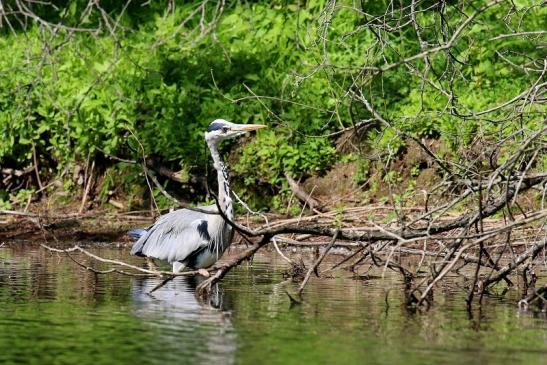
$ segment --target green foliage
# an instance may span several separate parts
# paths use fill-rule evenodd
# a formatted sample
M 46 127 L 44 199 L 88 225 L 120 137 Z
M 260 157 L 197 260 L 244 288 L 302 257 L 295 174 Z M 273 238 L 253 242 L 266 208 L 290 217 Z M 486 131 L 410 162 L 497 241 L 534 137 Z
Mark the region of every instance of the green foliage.
M 385 153 L 386 160 L 390 160 L 400 152 L 404 148 L 405 143 L 401 135 L 393 128 L 387 128 L 380 130 L 373 130 L 368 133 L 369 140 L 372 145 L 380 151 Z
M 157 155 L 175 167 L 202 174 L 207 158 L 202 133 L 213 119 L 222 118 L 241 123 L 260 122 L 271 126 L 240 148 L 233 169 L 241 177 L 237 182 L 250 198 L 258 185 L 264 187 L 256 194 L 279 195 L 274 203 L 281 207 L 288 191 L 283 173 L 296 177 L 322 173 L 343 156 L 337 155 L 330 133 L 372 116 L 365 106 L 351 97 L 347 90 L 359 90 L 391 125 L 369 130 L 366 139 L 389 162 L 405 148 L 405 134 L 420 138 L 439 138 L 454 151 L 484 134 L 501 138 L 517 131 L 519 123 L 533 129 L 539 128 L 544 107 L 532 105 L 526 118 L 501 128 L 494 120 L 504 114 L 498 109 L 484 117 L 465 118 L 449 111 L 456 109 L 471 115 L 493 107 L 521 93 L 537 78 L 537 74 L 515 66 L 540 58 L 542 50 L 521 36 L 492 40 L 493 36 L 510 32 L 507 28 L 532 30 L 545 29 L 546 10 L 538 6 L 519 14 L 524 5 L 517 2 L 513 10 L 508 4 L 496 5 L 479 16 L 449 52 L 435 52 L 428 57 L 429 77 L 425 81 L 401 65 L 384 72 L 362 74 L 362 64 L 380 67 L 420 53 L 421 49 L 414 28 L 408 22 L 396 32 L 383 34 L 390 47 L 381 45 L 362 13 L 381 14 L 386 10 L 386 2 L 364 2 L 359 12 L 343 1 L 333 10 L 331 2 L 309 1 L 302 5 L 283 2 L 229 2 L 211 32 L 196 37 L 194 31 L 202 25 L 194 2 L 185 2 L 169 12 L 165 2 L 158 1 L 142 11 L 140 4 L 111 2 L 102 5 L 108 14 L 121 14 L 115 38 L 105 27 L 98 33 L 58 31 L 55 37 L 45 37 L 43 28 L 36 26 L 5 31 L 0 35 L 0 52 L 10 57 L 0 57 L 0 163 L 21 167 L 31 164 L 33 147 L 44 161 L 42 165 L 61 172 L 73 163 L 104 154 L 139 160 L 143 155 Z M 114 186 L 132 196 L 137 194 L 133 187 L 145 185 L 140 169 L 117 164 L 108 170 L 100 196 L 103 201 Z M 74 1 L 64 10 L 38 5 L 35 12 L 54 24 L 62 19 L 67 26 L 76 26 L 87 1 Z M 439 44 L 439 12 L 435 9 L 422 9 L 416 15 L 424 38 L 429 44 Z M 475 5 L 446 6 L 445 27 L 455 29 L 475 9 Z M 82 24 L 90 29 L 104 24 L 101 14 L 91 13 Z M 215 18 L 215 7 L 207 6 L 203 12 L 206 21 Z M 365 180 L 369 166 L 362 165 L 356 180 Z M 424 59 L 414 62 L 414 70 L 425 69 Z M 439 89 L 448 90 L 458 97 L 451 98 Z
M 153 196 L 158 208 L 158 209 L 163 210 L 167 209 L 171 207 L 172 207 L 173 202 L 167 197 L 163 194 L 159 188 L 155 187 L 154 189 L 153 187 Z
M 286 143 L 287 138 L 272 131 L 264 131 L 259 137 L 247 145 L 243 152 L 239 162 L 235 167 L 235 171 L 243 175 L 252 170 L 254 173 L 244 177 L 244 184 L 249 185 L 257 184 L 257 179 L 265 181 L 272 185 L 279 185 L 284 179 L 283 175 L 285 171 L 292 176 L 299 176 L 302 172 L 317 173 L 323 172 L 332 164 L 335 159 L 335 150 L 326 138 L 313 138 L 302 140 L 296 145 Z
M 357 162 L 357 165 L 355 173 L 353 176 L 353 181 L 358 184 L 362 184 L 362 183 L 366 182 L 369 177 L 370 161 L 367 159 L 357 159 L 356 164 Z
M 34 193 L 34 189 L 20 189 L 14 194 L 10 194 L 4 190 L 0 190 L 0 209 L 10 210 L 16 207 L 24 207 L 27 203 Z
M 230 100 L 248 94 L 247 86 L 257 94 L 270 95 L 283 95 L 291 81 L 286 71 L 303 61 L 295 50 L 297 8 L 288 11 L 263 4 L 238 4 L 220 20 L 216 34 L 217 42 L 204 41 L 190 46 L 178 28 L 181 21 L 193 10 L 192 6 L 180 6 L 174 14 L 151 17 L 132 32 L 123 33 L 119 45 L 107 33 L 97 37 L 78 33 L 49 58 L 43 54 L 39 28 L 27 29 L 25 39 L 7 34 L 0 41 L 0 51 L 11 56 L 0 59 L 0 71 L 12 76 L 0 78 L 0 159 L 22 165 L 32 163 L 31 146 L 35 146 L 39 154 L 49 156 L 59 171 L 73 161 L 101 153 L 139 159 L 141 143 L 145 154 L 158 155 L 166 160 L 179 161 L 181 166 L 203 166 L 206 157 L 202 132 L 212 120 L 220 117 L 242 123 L 253 122 L 269 122 L 264 106 L 288 122 L 265 134 L 243 151 L 244 157 L 237 170 L 250 171 L 256 162 L 272 185 L 276 185 L 286 169 L 290 174 L 313 173 L 327 169 L 335 160 L 331 143 L 327 138 L 307 139 L 301 134 L 315 134 L 323 130 L 326 111 L 319 101 L 330 97 L 327 80 L 315 79 L 303 83 L 286 97 L 311 106 L 307 108 L 277 100 L 250 100 L 237 105 Z M 305 10 L 299 14 L 301 21 L 313 22 L 312 14 Z M 284 138 L 291 131 L 298 131 L 300 135 Z M 309 11 L 320 12 L 320 6 L 316 4 Z M 118 48 L 120 44 L 126 50 L 122 54 Z

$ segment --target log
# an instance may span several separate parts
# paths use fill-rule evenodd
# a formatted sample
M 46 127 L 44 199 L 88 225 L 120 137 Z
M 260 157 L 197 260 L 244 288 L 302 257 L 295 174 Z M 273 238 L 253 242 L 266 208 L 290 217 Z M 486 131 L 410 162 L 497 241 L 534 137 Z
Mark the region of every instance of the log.
M 313 198 L 306 192 L 301 188 L 295 180 L 291 178 L 287 172 L 285 172 L 285 176 L 289 184 L 290 189 L 299 200 L 304 204 L 309 206 L 311 210 L 316 210 L 322 213 L 324 209 L 324 205 L 320 203 L 320 202 Z

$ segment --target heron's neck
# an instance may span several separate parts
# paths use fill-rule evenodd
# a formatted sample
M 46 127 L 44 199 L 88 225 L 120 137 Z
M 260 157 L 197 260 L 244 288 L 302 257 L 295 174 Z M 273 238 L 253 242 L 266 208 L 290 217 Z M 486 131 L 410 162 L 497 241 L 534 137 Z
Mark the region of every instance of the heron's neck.
M 221 158 L 215 143 L 208 142 L 209 149 L 210 149 L 214 164 L 214 168 L 215 168 L 217 172 L 218 188 L 218 198 L 219 204 L 224 213 L 230 221 L 234 218 L 232 202 L 231 198 L 230 187 L 228 177 L 228 170 L 225 165 Z

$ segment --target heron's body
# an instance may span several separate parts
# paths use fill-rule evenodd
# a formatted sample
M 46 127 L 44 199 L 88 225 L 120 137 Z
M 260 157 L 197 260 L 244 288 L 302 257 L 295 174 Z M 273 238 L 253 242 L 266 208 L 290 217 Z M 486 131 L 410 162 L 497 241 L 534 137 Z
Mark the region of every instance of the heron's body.
M 130 254 L 164 260 L 172 264 L 174 272 L 178 272 L 187 267 L 194 269 L 201 269 L 213 265 L 222 255 L 233 239 L 233 229 L 219 212 L 216 205 L 198 207 L 194 210 L 190 209 L 180 209 L 162 216 L 149 229 L 137 229 L 128 233 L 137 240 L 132 249 Z M 234 217 L 227 169 L 222 161 L 218 152 L 217 145 L 222 140 L 235 137 L 248 131 L 265 127 L 261 125 L 238 125 L 222 120 L 216 120 L 210 125 L 205 137 L 214 160 L 214 166 L 217 171 L 218 189 L 218 204 L 225 217 L 232 221 Z
M 184 267 L 195 269 L 205 268 L 214 264 L 222 255 L 231 242 L 233 235 L 233 230 L 218 212 L 216 205 L 196 207 L 200 210 L 211 212 L 212 214 L 186 209 L 177 210 L 160 217 L 153 226 L 146 230 L 132 231 L 133 236 L 139 236 L 131 251 L 132 255 L 144 256 L 164 260 L 173 264 L 173 271 L 179 271 Z

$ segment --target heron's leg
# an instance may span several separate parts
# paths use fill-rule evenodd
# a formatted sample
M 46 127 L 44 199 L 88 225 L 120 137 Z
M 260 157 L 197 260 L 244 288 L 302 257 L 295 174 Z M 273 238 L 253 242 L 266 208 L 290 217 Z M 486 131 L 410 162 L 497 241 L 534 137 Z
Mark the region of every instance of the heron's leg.
M 173 273 L 178 273 L 183 271 L 186 266 L 186 265 L 180 262 L 173 262 Z
M 173 262 L 173 272 L 176 273 L 182 272 L 186 265 L 180 262 Z M 210 275 L 208 271 L 204 269 L 201 268 L 197 270 L 199 274 L 205 277 L 209 277 Z
M 146 257 L 147 267 L 148 265 L 149 270 L 157 271 L 158 269 L 158 268 L 153 258 L 149 257 Z

